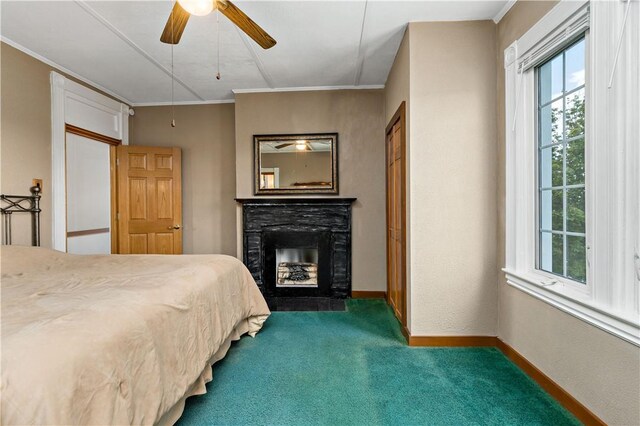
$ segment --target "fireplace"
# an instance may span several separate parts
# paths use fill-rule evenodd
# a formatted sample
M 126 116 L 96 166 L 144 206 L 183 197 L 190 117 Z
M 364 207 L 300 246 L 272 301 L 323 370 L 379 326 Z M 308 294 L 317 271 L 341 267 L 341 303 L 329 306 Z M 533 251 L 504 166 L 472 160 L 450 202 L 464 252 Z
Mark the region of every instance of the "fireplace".
M 262 229 L 263 261 L 261 269 L 265 287 L 265 294 L 272 297 L 331 297 L 331 265 L 332 259 L 331 232 L 326 230 L 315 230 L 283 229 L 273 230 L 268 225 Z
M 292 199 L 237 199 L 243 206 L 243 260 L 273 310 L 320 310 L 324 308 L 332 310 L 337 306 L 343 306 L 342 301 L 351 294 L 351 204 L 356 199 L 332 198 Z
M 319 289 L 318 264 L 318 249 L 296 249 L 286 248 L 284 249 L 276 249 L 275 288 L 276 292 L 286 289 Z
M 302 249 L 282 248 L 276 250 L 276 288 L 318 288 L 318 249 Z

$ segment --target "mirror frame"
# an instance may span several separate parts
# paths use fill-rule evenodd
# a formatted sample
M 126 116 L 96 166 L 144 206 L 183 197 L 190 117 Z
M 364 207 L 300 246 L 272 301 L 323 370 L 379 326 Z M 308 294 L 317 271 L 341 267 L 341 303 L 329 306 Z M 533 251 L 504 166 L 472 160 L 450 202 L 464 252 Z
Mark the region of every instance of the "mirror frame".
M 254 195 L 285 195 L 308 194 L 327 194 L 338 195 L 338 133 L 315 133 L 313 134 L 292 134 L 270 135 L 254 135 Z M 321 188 L 278 188 L 266 189 L 260 188 L 260 173 L 261 167 L 260 142 L 283 141 L 295 141 L 301 139 L 309 140 L 326 139 L 330 139 L 332 148 L 332 183 L 331 187 Z

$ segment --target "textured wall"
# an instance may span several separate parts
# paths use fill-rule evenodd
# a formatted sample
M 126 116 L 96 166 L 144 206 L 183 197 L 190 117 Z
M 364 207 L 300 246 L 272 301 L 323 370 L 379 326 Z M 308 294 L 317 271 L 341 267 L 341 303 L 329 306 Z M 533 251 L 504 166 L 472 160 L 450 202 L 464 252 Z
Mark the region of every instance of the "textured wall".
M 385 84 L 385 126 L 387 125 L 403 101 L 406 103 L 407 121 L 409 117 L 410 83 L 410 39 L 409 34 L 411 29 L 408 25 L 402 41 L 400 45 L 393 64 Z
M 49 75 L 51 67 L 3 43 L 0 45 L 1 63 L 1 111 L 1 193 L 19 195 L 28 194 L 33 178 L 43 178 L 43 187 L 41 203 L 41 246 L 51 247 L 52 218 L 51 213 L 51 108 Z M 30 219 L 28 214 L 15 214 L 13 220 L 13 243 L 31 245 Z
M 218 253 L 236 255 L 236 204 L 234 200 L 235 190 L 235 138 L 234 105 L 230 104 L 207 105 L 175 106 L 176 127 L 171 129 L 171 107 L 136 107 L 134 116 L 130 118 L 130 144 L 135 145 L 178 147 L 182 149 L 183 204 L 183 247 L 186 254 Z
M 416 335 L 495 335 L 497 326 L 496 215 L 496 110 L 495 24 L 491 21 L 409 23 L 410 51 L 410 135 L 409 164 L 411 278 L 411 334 Z
M 410 39 L 409 34 L 411 29 L 408 25 L 400 45 L 393 64 L 385 84 L 385 126 L 389 124 L 395 113 L 403 102 L 405 102 L 406 138 L 406 153 L 409 157 L 411 146 L 411 136 L 409 129 L 411 124 L 410 119 L 411 112 L 410 91 Z M 406 311 L 406 316 L 407 328 L 411 329 L 411 315 L 412 311 L 411 300 L 411 240 L 410 236 L 411 228 L 410 218 L 411 204 L 411 193 L 406 193 L 406 209 L 407 213 L 406 224 L 406 254 L 407 258 L 406 273 L 407 300 Z M 411 172 L 410 165 L 407 161 L 406 168 L 407 189 L 411 178 Z
M 505 189 L 504 185 L 505 167 L 504 80 L 503 55 L 504 49 L 523 34 L 554 6 L 556 2 L 524 1 L 520 0 L 499 23 L 497 34 L 498 106 L 497 110 L 498 126 L 498 172 L 499 261 L 496 270 L 499 274 L 499 337 L 514 348 L 606 422 L 613 425 L 640 425 L 640 349 L 507 285 L 500 269 L 504 265 L 505 217 Z
M 236 193 L 238 197 L 253 197 L 253 134 L 318 133 L 339 132 L 339 196 L 359 198 L 353 207 L 352 270 L 352 285 L 354 290 L 386 290 L 385 187 L 384 115 L 384 98 L 382 90 L 345 90 L 339 91 L 291 92 L 246 94 L 236 94 Z

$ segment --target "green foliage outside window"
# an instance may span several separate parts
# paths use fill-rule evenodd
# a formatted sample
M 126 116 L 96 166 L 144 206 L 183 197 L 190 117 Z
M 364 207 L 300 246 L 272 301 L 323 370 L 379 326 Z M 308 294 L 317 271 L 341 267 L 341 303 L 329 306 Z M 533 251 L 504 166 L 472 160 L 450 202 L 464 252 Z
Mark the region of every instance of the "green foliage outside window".
M 568 78 L 565 74 L 569 65 L 565 57 L 576 53 L 566 53 L 571 47 L 542 66 L 539 83 L 545 93 L 541 93 L 540 101 L 548 99 L 549 104 L 539 108 L 540 134 L 540 161 L 541 185 L 540 198 L 541 207 L 540 216 L 540 233 L 541 257 L 541 269 L 571 278 L 581 282 L 586 282 L 586 255 L 585 178 L 585 88 L 577 85 L 569 95 L 552 94 L 558 90 L 565 93 Z M 551 101 L 553 96 L 561 96 L 556 100 Z M 575 63 L 570 66 L 576 67 Z

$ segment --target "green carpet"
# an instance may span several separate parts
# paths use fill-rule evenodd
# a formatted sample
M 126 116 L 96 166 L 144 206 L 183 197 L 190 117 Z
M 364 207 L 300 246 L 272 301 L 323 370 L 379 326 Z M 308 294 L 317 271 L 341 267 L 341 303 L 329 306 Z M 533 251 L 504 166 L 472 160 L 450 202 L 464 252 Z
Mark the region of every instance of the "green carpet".
M 353 300 L 348 302 L 348 312 L 274 312 L 256 338 L 244 337 L 232 346 L 225 359 L 214 366 L 214 379 L 208 386 L 208 394 L 189 398 L 179 425 L 418 425 L 575 425 L 580 423 L 566 411 L 495 348 L 411 348 L 406 345 L 398 324 L 386 304 L 380 300 Z

